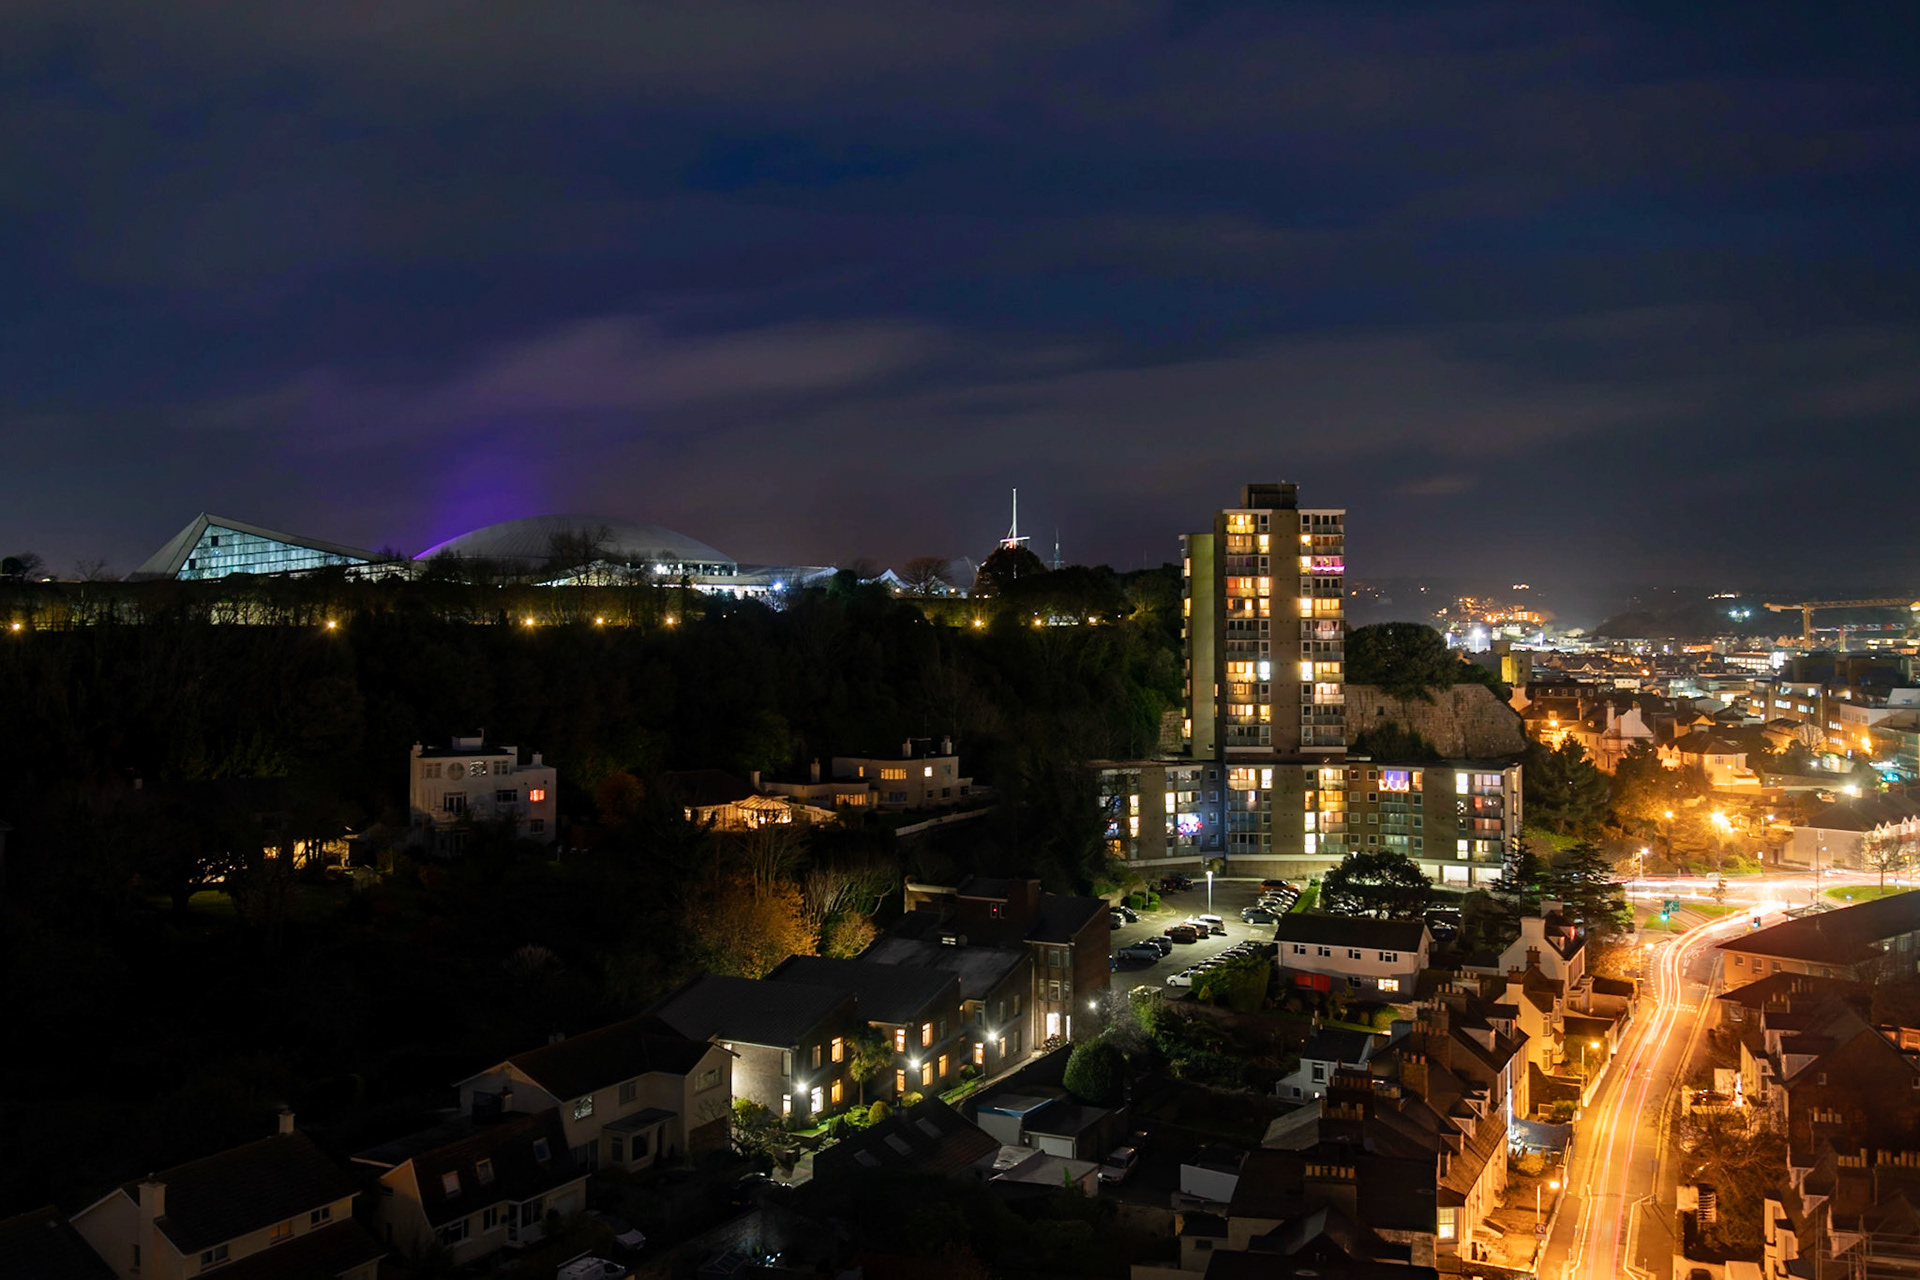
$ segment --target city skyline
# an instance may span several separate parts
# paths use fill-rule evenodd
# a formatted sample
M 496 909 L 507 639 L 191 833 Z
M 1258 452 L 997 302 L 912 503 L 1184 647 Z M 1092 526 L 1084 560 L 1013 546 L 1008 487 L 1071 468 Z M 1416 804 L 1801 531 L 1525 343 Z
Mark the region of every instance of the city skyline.
M 1920 392 L 1903 373 L 1915 353 L 1912 87 L 1899 60 L 1915 19 L 1896 9 L 1801 21 L 1793 11 L 1741 9 L 1736 40 L 1710 11 L 1547 13 L 1521 6 L 1454 7 L 1411 22 L 1386 9 L 1123 5 L 1065 12 L 846 5 L 802 24 L 750 5 L 659 12 L 644 6 L 421 10 L 366 37 L 358 10 L 266 3 L 243 24 L 196 5 L 126 15 L 94 4 L 10 6 L 6 208 L 0 384 L 11 476 L 0 546 L 40 552 L 56 570 L 98 556 L 124 572 L 200 509 L 369 546 L 420 547 L 493 520 L 596 511 L 686 529 L 747 558 L 799 562 L 975 553 L 1002 524 L 1006 491 L 1019 485 L 1040 538 L 1059 528 L 1069 559 L 1127 565 L 1170 558 L 1196 499 L 1258 476 L 1293 479 L 1369 517 L 1357 556 L 1379 575 L 1488 571 L 1573 580 L 1820 572 L 1831 559 L 1793 526 L 1816 478 L 1843 483 L 1889 559 L 1920 546 L 1893 465 Z

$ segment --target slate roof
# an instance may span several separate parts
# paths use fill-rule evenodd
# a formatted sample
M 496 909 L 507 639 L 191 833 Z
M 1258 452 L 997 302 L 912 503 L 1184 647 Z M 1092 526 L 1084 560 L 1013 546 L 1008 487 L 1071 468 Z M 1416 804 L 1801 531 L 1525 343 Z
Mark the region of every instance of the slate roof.
M 937 1098 L 929 1098 L 865 1130 L 857 1130 L 815 1155 L 814 1176 L 830 1177 L 864 1168 L 904 1170 L 925 1174 L 955 1175 L 983 1162 L 999 1151 L 1000 1143 Z
M 57 1210 L 49 1206 L 0 1221 L 0 1276 L 10 1280 L 111 1280 L 117 1273 L 101 1259 Z
M 1030 941 L 1053 943 L 1070 943 L 1091 919 L 1104 918 L 1111 908 L 1106 899 L 1083 896 L 1042 894 L 1040 900 L 1037 920 L 1026 935 Z
M 1301 1060 L 1329 1061 L 1355 1065 L 1363 1064 L 1373 1049 L 1386 1043 L 1386 1037 L 1346 1029 L 1322 1027 L 1313 1034 L 1300 1051 Z
M 711 1048 L 709 1040 L 686 1037 L 658 1018 L 641 1015 L 511 1057 L 508 1062 L 555 1097 L 569 1100 L 645 1074 L 656 1073 L 683 1076 L 693 1071 Z
M 278 1134 L 152 1174 L 153 1179 L 165 1184 L 166 1214 L 155 1223 L 182 1253 L 193 1254 L 354 1195 L 358 1188 L 352 1179 L 321 1152 L 303 1133 Z M 122 1185 L 121 1192 L 138 1204 L 139 1180 Z
M 804 1034 L 832 1015 L 849 997 L 848 988 L 811 985 L 797 981 L 774 982 L 720 975 L 705 975 L 694 979 L 653 1007 L 649 1012 L 684 1036 L 785 1048 L 796 1046 Z
M 220 1266 L 216 1271 L 221 1280 L 311 1280 L 315 1277 L 334 1276 L 386 1256 L 388 1250 L 377 1242 L 359 1223 L 350 1219 L 296 1235 L 292 1240 L 273 1246 L 239 1260 Z
M 1023 944 L 947 946 L 934 939 L 890 931 L 871 945 L 859 958 L 871 963 L 910 966 L 947 972 L 958 976 L 962 1000 L 983 999 L 1004 982 L 1022 965 L 1029 962 L 1031 952 Z M 937 925 L 938 918 L 934 913 L 916 911 L 907 915 L 931 917 Z
M 1717 944 L 1717 950 L 1842 965 L 1855 964 L 1879 953 L 1881 941 L 1920 929 L 1920 891 L 1911 891 L 1844 908 L 1803 916 Z
M 1826 805 L 1804 823 L 1806 829 L 1858 832 L 1871 831 L 1883 825 L 1897 824 L 1920 815 L 1920 800 L 1906 793 L 1888 793 L 1849 798 Z
M 1284 943 L 1300 942 L 1403 952 L 1417 952 L 1425 932 L 1425 924 L 1419 921 L 1395 921 L 1296 912 L 1282 916 L 1276 926 L 1275 940 Z M 1284 964 L 1287 958 L 1284 952 L 1279 959 Z
M 959 979 L 949 972 L 865 960 L 810 956 L 792 956 L 771 972 L 766 981 L 786 986 L 791 984 L 851 991 L 857 996 L 859 1016 L 865 1021 L 898 1024 L 914 1021 L 930 1006 L 942 1000 L 959 1001 Z
M 480 1123 L 466 1116 L 355 1155 L 354 1161 L 386 1170 L 412 1161 L 426 1218 L 435 1227 L 506 1201 L 525 1201 L 584 1177 L 586 1171 L 573 1164 L 558 1109 L 549 1108 L 533 1115 L 510 1116 L 498 1122 Z M 444 1177 L 451 1172 L 458 1176 L 457 1192 L 450 1196 L 443 1191 Z M 483 1179 L 480 1161 L 491 1161 L 491 1172 Z M 540 1141 L 545 1140 L 545 1159 L 541 1159 Z
M 1834 979 L 1802 974 L 1779 972 L 1719 994 L 1716 999 L 1751 1009 L 1759 1009 L 1772 1005 L 1780 1009 L 1801 1004 L 1810 1004 L 1836 996 L 1844 997 L 1864 994 L 1866 989 L 1862 984 L 1843 979 Z

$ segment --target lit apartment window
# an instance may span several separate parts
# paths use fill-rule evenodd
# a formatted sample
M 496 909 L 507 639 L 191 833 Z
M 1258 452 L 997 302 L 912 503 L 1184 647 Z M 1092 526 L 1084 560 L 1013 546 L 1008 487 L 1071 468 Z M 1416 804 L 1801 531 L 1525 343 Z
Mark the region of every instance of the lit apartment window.
M 946 1054 L 940 1054 L 938 1060 L 938 1075 L 943 1078 L 947 1076 L 949 1069 L 949 1056 Z
M 904 1027 L 895 1028 L 894 1039 L 894 1048 L 896 1053 L 904 1053 L 906 1050 L 906 1031 Z
M 594 1114 L 595 1102 L 593 1095 L 587 1095 L 575 1101 L 573 1108 L 573 1117 L 577 1120 L 586 1118 Z
M 831 1100 L 834 1106 L 841 1105 L 843 1098 L 843 1081 L 837 1077 L 832 1081 L 831 1090 Z
M 920 1042 L 923 1047 L 930 1047 L 933 1042 L 933 1024 L 929 1022 L 922 1025 L 921 1029 Z
M 973 1062 L 975 1066 L 983 1066 L 985 1061 L 985 1047 L 984 1042 L 976 1042 L 973 1048 Z M 1916 1087 L 1920 1087 L 1920 1079 L 1916 1079 Z
M 907 1088 L 906 1079 L 906 1074 L 904 1069 L 896 1069 L 896 1075 L 895 1090 L 896 1094 L 904 1094 Z
M 1452 1207 L 1442 1207 L 1437 1210 L 1437 1239 L 1445 1241 L 1454 1239 L 1456 1234 L 1456 1209 Z
M 924 1062 L 921 1066 L 921 1071 L 920 1082 L 923 1087 L 931 1086 L 933 1077 L 933 1064 L 930 1062 Z
M 817 1114 L 823 1109 L 824 1101 L 823 1089 L 817 1086 L 811 1089 L 809 1096 L 809 1114 Z
M 536 788 L 528 789 L 528 799 L 530 803 L 540 803 L 545 801 L 547 797 L 546 788 Z
M 834 1037 L 831 1042 L 831 1062 L 838 1063 L 844 1061 L 844 1041 L 842 1037 Z
M 292 1220 L 286 1220 L 276 1224 L 270 1229 L 269 1244 L 278 1243 L 292 1238 L 294 1234 L 294 1224 Z
M 1383 992 L 1397 992 L 1400 988 L 1400 984 L 1397 979 L 1389 978 L 1383 978 L 1378 981 L 1378 989 Z
M 783 1117 L 791 1116 L 792 1111 L 792 1094 L 783 1094 L 781 1104 L 781 1113 Z

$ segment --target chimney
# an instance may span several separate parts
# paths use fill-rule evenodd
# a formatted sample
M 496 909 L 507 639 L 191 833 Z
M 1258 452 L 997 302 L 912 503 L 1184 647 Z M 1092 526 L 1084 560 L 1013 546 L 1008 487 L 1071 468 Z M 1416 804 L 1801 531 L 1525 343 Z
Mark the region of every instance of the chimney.
M 810 763 L 809 770 L 809 781 L 814 784 L 821 783 L 821 763 L 818 758 L 814 758 Z
M 531 767 L 541 767 L 543 764 L 543 753 L 535 751 L 531 755 Z
M 941 753 L 944 757 L 953 755 L 952 740 L 950 736 L 943 736 L 941 743 Z
M 143 1228 L 149 1227 L 154 1220 L 165 1217 L 166 1211 L 165 1200 L 166 1184 L 150 1175 L 138 1185 L 139 1205 L 139 1215 Z
M 912 759 L 912 741 L 910 738 L 903 741 L 902 754 L 901 759 Z
M 1429 1088 L 1429 1077 L 1427 1060 L 1423 1054 L 1408 1052 L 1400 1055 L 1400 1081 L 1403 1091 L 1424 1098 L 1428 1095 Z
M 1541 957 L 1541 950 L 1537 947 L 1529 947 L 1526 952 L 1527 964 L 1529 968 L 1538 967 Z
M 1354 1165 L 1314 1162 L 1306 1166 L 1303 1190 L 1308 1197 L 1318 1196 L 1351 1219 L 1358 1220 L 1357 1203 L 1357 1191 Z
M 283 1135 L 292 1134 L 295 1130 L 295 1114 L 290 1108 L 282 1107 L 277 1114 L 278 1134 Z
M 762 776 L 761 770 L 755 769 L 750 772 L 750 786 L 757 793 L 761 790 Z

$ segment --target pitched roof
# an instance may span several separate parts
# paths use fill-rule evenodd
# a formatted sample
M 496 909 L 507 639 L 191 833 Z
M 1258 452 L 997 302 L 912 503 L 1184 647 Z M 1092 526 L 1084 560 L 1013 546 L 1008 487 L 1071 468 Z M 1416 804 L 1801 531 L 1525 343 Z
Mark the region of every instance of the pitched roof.
M 503 1201 L 525 1201 L 585 1176 L 586 1171 L 573 1164 L 558 1111 L 552 1107 L 535 1114 L 511 1116 L 490 1124 L 462 1116 L 430 1129 L 356 1154 L 353 1161 L 386 1170 L 412 1162 L 426 1218 L 436 1227 Z M 454 1175 L 454 1193 L 448 1196 L 444 1189 L 448 1175 Z
M 944 998 L 959 1000 L 959 979 L 952 972 L 863 960 L 810 956 L 792 956 L 768 974 L 767 982 L 852 991 L 857 997 L 860 1017 L 866 1021 L 899 1024 L 912 1021 L 932 1004 Z
M 937 1098 L 929 1098 L 865 1130 L 857 1130 L 815 1156 L 815 1177 L 831 1176 L 858 1168 L 896 1169 L 936 1175 L 955 1175 L 990 1158 L 999 1150 L 1000 1143 Z
M 1304 1060 L 1331 1061 L 1354 1065 L 1362 1065 L 1374 1049 L 1385 1044 L 1388 1037 L 1348 1029 L 1321 1027 L 1313 1034 L 1300 1051 L 1300 1058 Z
M 219 1280 L 306 1280 L 317 1277 L 337 1277 L 348 1270 L 385 1257 L 388 1252 L 358 1222 L 349 1219 L 297 1235 L 292 1239 L 218 1268 Z
M 1290 913 L 1281 917 L 1276 926 L 1276 941 L 1338 945 L 1409 952 L 1417 951 L 1426 933 L 1426 927 L 1422 921 L 1399 921 L 1305 913 Z
M 915 910 L 902 918 L 916 917 L 905 930 L 890 929 L 863 952 L 859 959 L 878 964 L 909 965 L 952 973 L 959 978 L 962 1000 L 983 999 L 1021 967 L 1030 962 L 1032 952 L 1023 944 L 950 946 L 920 935 L 929 922 L 937 927 L 939 916 L 935 913 Z
M 710 1041 L 687 1037 L 657 1018 L 642 1015 L 561 1040 L 509 1058 L 508 1062 L 555 1097 L 568 1100 L 651 1072 L 682 1076 L 692 1072 L 711 1049 Z
M 849 1000 L 850 992 L 844 987 L 817 986 L 794 981 L 774 982 L 711 974 L 694 979 L 654 1006 L 650 1013 L 680 1033 L 693 1038 L 743 1042 L 774 1047 L 790 1047 Z
M 1920 816 L 1920 799 L 1909 793 L 1887 793 L 1848 798 L 1831 803 L 1814 813 L 1804 824 L 1807 829 L 1867 832 L 1884 825 L 1895 824 Z
M 1880 942 L 1920 929 L 1920 891 L 1910 891 L 1845 908 L 1803 916 L 1717 944 L 1717 950 L 1844 965 L 1858 963 L 1880 952 Z
M 1026 936 L 1031 941 L 1061 943 L 1070 942 L 1092 920 L 1105 918 L 1111 907 L 1105 899 L 1085 896 L 1042 894 L 1039 903 L 1038 917 Z
M 50 1206 L 0 1220 L 0 1277 L 28 1280 L 112 1280 L 116 1273 L 101 1259 L 57 1210 Z
M 195 1253 L 309 1212 L 316 1207 L 354 1196 L 358 1188 L 352 1179 L 329 1159 L 302 1133 L 297 1131 L 272 1136 L 150 1175 L 165 1186 L 165 1215 L 155 1223 L 182 1253 Z M 138 1203 L 139 1180 L 122 1185 L 121 1192 Z
M 242 521 L 201 513 L 152 556 L 129 575 L 129 581 L 171 576 L 178 573 L 204 535 L 210 531 L 231 531 L 310 550 L 343 561 L 372 562 L 386 558 L 372 551 L 286 533 Z

